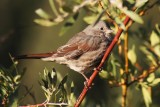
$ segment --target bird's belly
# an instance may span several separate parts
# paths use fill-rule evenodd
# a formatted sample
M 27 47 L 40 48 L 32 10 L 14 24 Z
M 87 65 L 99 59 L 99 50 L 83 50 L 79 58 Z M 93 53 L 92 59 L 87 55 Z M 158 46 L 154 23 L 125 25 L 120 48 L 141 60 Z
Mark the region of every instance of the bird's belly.
M 86 73 L 92 71 L 96 66 L 97 68 L 97 66 L 101 60 L 105 52 L 106 47 L 103 47 L 103 49 L 99 49 L 97 50 L 84 53 L 83 55 L 76 60 L 72 60 L 68 62 L 70 63 L 66 64 L 72 69 L 78 72 L 81 72 Z

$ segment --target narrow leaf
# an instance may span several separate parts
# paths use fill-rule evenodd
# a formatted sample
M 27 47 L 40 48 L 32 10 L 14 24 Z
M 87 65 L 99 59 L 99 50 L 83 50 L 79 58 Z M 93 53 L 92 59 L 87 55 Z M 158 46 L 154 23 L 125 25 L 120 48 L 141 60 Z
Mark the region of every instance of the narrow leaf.
M 150 38 L 151 46 L 154 47 L 154 50 L 156 54 L 160 57 L 160 38 L 156 32 L 154 31 L 152 31 Z
M 130 11 L 126 9 L 122 9 L 123 12 L 127 15 L 134 21 L 138 23 L 143 24 L 144 23 L 142 18 L 136 13 L 132 11 Z
M 51 21 L 47 19 L 34 19 L 34 22 L 42 26 L 50 27 L 51 26 L 57 25 L 58 23 Z
M 46 19 L 50 19 L 51 18 L 49 14 L 44 11 L 44 10 L 40 8 L 38 9 L 34 12 L 42 18 Z
M 51 74 L 52 80 L 53 85 L 56 86 L 57 80 L 57 76 L 56 71 L 53 67 Z
M 135 7 L 139 7 L 138 8 L 143 6 L 144 4 L 148 2 L 148 0 L 136 0 L 136 2 Z
M 95 15 L 91 15 L 93 16 L 87 16 L 82 19 L 88 24 L 91 24 L 95 22 L 97 18 L 97 16 Z
M 151 73 L 147 79 L 148 82 L 152 82 L 155 78 L 155 74 L 153 73 Z
M 66 83 L 68 76 L 67 74 L 62 80 L 59 85 L 58 88 L 59 90 L 62 86 L 63 88 L 63 85 Z
M 152 31 L 150 38 L 151 45 L 153 46 L 159 43 L 160 43 L 160 39 L 159 36 L 154 32 L 156 31 Z
M 116 65 L 114 61 L 115 60 L 111 60 L 112 68 L 112 72 L 114 77 L 116 78 L 117 74 L 116 69 Z
M 146 107 L 150 107 L 150 106 L 152 102 L 151 96 L 149 91 L 146 87 L 142 86 L 142 92 L 144 99 L 144 100 Z
M 155 86 L 159 84 L 160 82 L 160 78 L 155 79 L 151 84 L 148 85 L 151 86 Z
M 102 70 L 99 74 L 100 77 L 105 79 L 108 78 L 108 72 L 104 70 Z
M 129 49 L 128 53 L 128 57 L 132 64 L 135 64 L 137 59 L 137 57 L 135 51 L 135 45 L 133 45 L 131 49 Z
M 17 84 L 20 82 L 21 76 L 22 75 L 16 75 L 14 78 L 14 82 Z

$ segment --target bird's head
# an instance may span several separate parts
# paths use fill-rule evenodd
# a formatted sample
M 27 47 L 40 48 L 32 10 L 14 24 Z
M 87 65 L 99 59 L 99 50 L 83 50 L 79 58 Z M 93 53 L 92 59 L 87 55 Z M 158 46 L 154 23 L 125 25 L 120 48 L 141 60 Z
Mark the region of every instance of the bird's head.
M 103 21 L 97 21 L 99 22 L 89 25 L 86 29 L 82 30 L 88 35 L 99 36 L 103 33 L 105 36 L 106 37 L 107 37 L 111 42 L 113 37 L 112 36 L 113 30 L 111 30 L 107 24 L 108 23 L 106 23 Z

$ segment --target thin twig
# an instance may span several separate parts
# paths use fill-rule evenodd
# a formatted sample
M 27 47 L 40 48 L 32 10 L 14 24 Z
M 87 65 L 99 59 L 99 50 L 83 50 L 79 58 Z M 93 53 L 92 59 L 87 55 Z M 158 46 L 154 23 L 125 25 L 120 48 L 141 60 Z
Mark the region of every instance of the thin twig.
M 160 63 L 159 62 L 158 66 L 155 67 L 155 66 L 150 67 L 148 71 L 143 73 L 142 75 L 138 76 L 138 77 L 133 79 L 132 81 L 128 83 L 128 87 L 129 86 L 136 82 L 149 76 L 149 74 L 153 73 L 160 67 Z
M 47 105 L 58 106 L 68 106 L 68 104 L 66 103 L 51 103 L 44 101 L 46 102 L 34 105 L 21 106 L 18 107 L 38 107 L 42 106 L 46 107 Z
M 128 66 L 128 35 L 129 34 L 125 33 L 124 42 L 124 50 L 125 64 L 125 68 L 124 73 L 126 74 L 126 78 L 123 78 L 124 82 L 124 85 L 122 85 L 122 105 L 120 106 L 125 107 L 126 107 L 127 95 L 128 84 L 127 86 L 129 77 Z

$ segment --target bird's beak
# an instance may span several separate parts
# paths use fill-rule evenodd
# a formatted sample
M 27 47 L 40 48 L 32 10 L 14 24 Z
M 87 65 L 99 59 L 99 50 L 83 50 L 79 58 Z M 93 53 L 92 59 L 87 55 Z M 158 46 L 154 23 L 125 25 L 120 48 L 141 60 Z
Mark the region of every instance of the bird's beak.
M 112 33 L 114 31 L 110 29 L 107 29 L 105 33 L 108 34 Z

